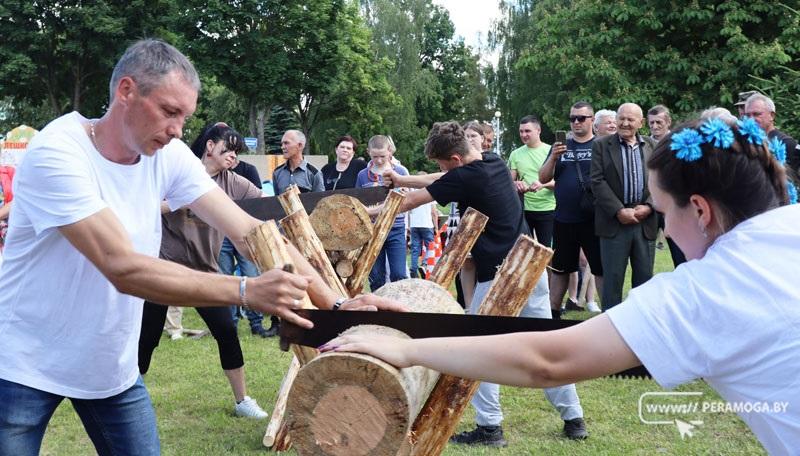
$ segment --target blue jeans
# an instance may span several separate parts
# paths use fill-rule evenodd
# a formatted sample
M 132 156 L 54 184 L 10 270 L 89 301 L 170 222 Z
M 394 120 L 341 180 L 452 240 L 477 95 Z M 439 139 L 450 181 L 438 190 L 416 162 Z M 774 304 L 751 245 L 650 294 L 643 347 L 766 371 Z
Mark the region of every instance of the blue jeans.
M 140 376 L 132 387 L 121 393 L 105 399 L 70 399 L 99 455 L 160 455 L 160 447 L 155 414 L 148 392 Z M 43 436 L 49 420 L 64 397 L 0 379 L 0 452 L 1 456 L 34 456 L 39 454 Z
M 225 238 L 222 245 L 218 259 L 219 269 L 220 273 L 227 275 L 234 275 L 238 268 L 239 275 L 243 275 L 249 277 L 257 277 L 259 274 L 256 265 L 245 258 L 236 249 L 229 239 Z M 251 329 L 262 328 L 263 314 L 249 309 L 242 309 L 249 322 Z M 234 325 L 238 325 L 238 321 L 240 314 L 240 306 L 231 306 L 232 317 L 234 321 Z
M 415 279 L 418 275 L 418 270 L 419 266 L 418 261 L 422 246 L 428 247 L 429 243 L 433 241 L 433 228 L 426 228 L 412 227 L 410 230 L 411 234 L 410 239 L 411 247 L 410 270 L 410 276 Z M 424 262 L 423 267 L 427 265 Z
M 407 278 L 406 273 L 406 256 L 405 225 L 394 226 L 390 231 L 369 275 L 370 288 L 373 292 L 385 284 L 386 280 L 386 262 L 388 257 L 389 269 L 389 277 L 391 282 L 397 281 Z

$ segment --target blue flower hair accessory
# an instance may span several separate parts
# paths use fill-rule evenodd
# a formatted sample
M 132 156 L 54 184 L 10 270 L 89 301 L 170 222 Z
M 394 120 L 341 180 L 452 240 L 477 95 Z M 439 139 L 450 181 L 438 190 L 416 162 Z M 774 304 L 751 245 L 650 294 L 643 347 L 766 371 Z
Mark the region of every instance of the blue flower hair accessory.
M 747 139 L 751 144 L 762 145 L 766 138 L 766 134 L 754 119 L 750 117 L 747 117 L 736 122 L 739 129 L 740 134 L 747 138 Z
M 680 132 L 672 135 L 670 149 L 676 152 L 676 158 L 689 162 L 697 160 L 702 157 L 702 153 L 701 146 L 704 142 L 704 138 L 700 133 L 693 129 L 686 128 Z
M 734 141 L 734 135 L 730 126 L 719 118 L 711 118 L 700 126 L 700 130 L 703 134 L 706 143 L 711 143 L 714 147 L 724 149 L 731 147 Z
M 786 147 L 785 143 L 781 140 L 776 137 L 769 140 L 768 145 L 771 152 L 778 162 L 784 165 L 786 161 Z
M 798 202 L 798 191 L 796 187 L 791 181 L 787 181 L 787 190 L 789 198 L 789 204 L 797 204 Z

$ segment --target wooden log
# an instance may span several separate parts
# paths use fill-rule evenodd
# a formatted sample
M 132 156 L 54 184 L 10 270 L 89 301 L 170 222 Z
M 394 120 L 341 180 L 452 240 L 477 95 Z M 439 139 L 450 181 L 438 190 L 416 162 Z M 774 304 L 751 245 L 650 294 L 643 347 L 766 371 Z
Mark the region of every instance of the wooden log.
M 279 390 L 275 406 L 274 407 L 264 436 L 262 442 L 264 446 L 270 448 L 274 445 L 284 423 L 284 419 L 288 394 L 300 368 L 300 364 L 297 357 L 293 357 L 290 365 L 284 377 Z
M 303 256 L 320 275 L 325 283 L 343 297 L 349 297 L 348 291 L 337 275 L 329 260 L 322 243 L 318 237 L 310 222 L 309 217 L 304 210 L 298 210 L 283 218 L 280 222 L 283 229 L 287 237 L 295 246 Z
M 373 235 L 366 246 L 362 249 L 356 262 L 353 274 L 349 278 L 347 282 L 347 287 L 350 292 L 350 296 L 354 296 L 360 293 L 363 289 L 364 281 L 367 277 L 391 229 L 395 219 L 398 214 L 400 206 L 405 196 L 397 191 L 391 191 L 388 195 L 381 211 L 377 218 L 373 228 Z
M 459 223 L 458 227 L 452 238 L 448 243 L 443 252 L 441 257 L 435 266 L 432 272 L 429 280 L 439 284 L 446 288 L 450 285 L 463 265 L 470 251 L 479 237 L 488 221 L 488 217 L 480 212 L 470 207 L 465 212 Z
M 299 197 L 300 193 L 299 188 L 295 185 L 290 185 L 283 193 L 277 196 L 278 200 L 286 213 L 287 214 L 292 214 L 293 212 L 300 211 L 306 212 L 304 207 Z
M 530 237 L 523 235 L 517 241 L 499 270 L 478 312 L 483 315 L 519 315 L 553 254 L 552 250 L 537 243 Z M 442 374 L 430 395 L 424 407 L 417 417 L 412 428 L 412 456 L 435 456 L 441 454 L 449 439 L 456 429 L 462 415 L 480 382 Z
M 394 455 L 402 448 L 410 449 L 410 427 L 439 376 L 435 371 L 420 367 L 398 369 L 376 358 L 364 354 L 329 352 L 318 356 L 300 370 L 290 393 L 287 408 L 287 420 L 293 445 L 299 455 Z M 464 313 L 448 291 L 433 282 L 417 279 L 407 279 L 385 285 L 376 294 L 402 302 L 414 312 Z M 348 329 L 347 333 L 390 334 L 408 337 L 399 331 L 381 326 L 365 325 Z
M 283 237 L 279 232 L 276 224 L 272 219 L 253 229 L 245 238 L 251 257 L 261 271 L 266 271 L 276 268 L 288 270 L 293 270 L 294 267 Z M 292 350 L 302 366 L 318 354 L 316 349 L 292 344 Z M 314 308 L 307 294 L 302 300 L 303 308 Z
M 335 269 L 340 278 L 347 279 L 353 275 L 355 266 L 355 262 L 360 252 L 360 249 L 355 249 L 345 252 L 339 252 L 338 258 L 335 262 Z
M 364 205 L 355 198 L 345 195 L 332 195 L 321 200 L 309 217 L 312 226 L 326 250 L 343 251 L 348 251 L 360 248 L 370 240 L 373 230 L 372 223 Z

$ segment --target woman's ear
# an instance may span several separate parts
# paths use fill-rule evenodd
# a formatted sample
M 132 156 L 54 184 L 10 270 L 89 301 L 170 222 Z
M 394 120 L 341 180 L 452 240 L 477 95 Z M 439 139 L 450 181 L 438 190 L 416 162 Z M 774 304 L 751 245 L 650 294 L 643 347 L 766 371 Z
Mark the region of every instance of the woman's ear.
M 708 199 L 700 195 L 695 194 L 690 196 L 689 203 L 697 219 L 699 229 L 705 236 L 710 226 L 716 221 L 717 217 L 714 212 L 714 208 Z
M 205 153 L 204 156 L 207 155 L 213 150 L 215 143 L 213 140 L 209 139 L 206 143 Z

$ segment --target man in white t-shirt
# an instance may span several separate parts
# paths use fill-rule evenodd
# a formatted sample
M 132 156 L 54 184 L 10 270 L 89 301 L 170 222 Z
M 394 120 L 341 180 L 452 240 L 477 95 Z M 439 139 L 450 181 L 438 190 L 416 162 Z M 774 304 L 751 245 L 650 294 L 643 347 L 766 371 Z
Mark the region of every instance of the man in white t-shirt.
M 70 398 L 99 454 L 157 455 L 160 451 L 154 412 L 136 365 L 143 298 L 175 306 L 226 306 L 240 304 L 308 326 L 307 322 L 292 312 L 307 292 L 317 307 L 330 308 L 337 302 L 344 308 L 396 308 L 395 303 L 370 296 L 365 299 L 346 300 L 328 288 L 295 249 L 288 246 L 300 275 L 271 269 L 258 277 L 244 278 L 199 272 L 157 258 L 161 235 L 161 201 L 166 201 L 172 211 L 184 206 L 224 233 L 244 252 L 244 235 L 260 223 L 239 209 L 211 179 L 181 139 L 184 120 L 194 112 L 200 83 L 193 65 L 176 48 L 157 40 L 143 40 L 131 46 L 116 65 L 111 80 L 109 109 L 102 118 L 90 121 L 74 111 L 53 121 L 34 138 L 14 182 L 15 199 L 0 279 L 0 404 L 0 454 L 37 455 L 47 423 L 61 400 Z

